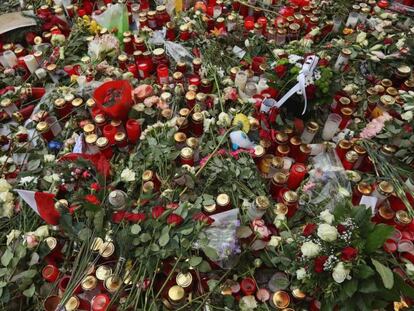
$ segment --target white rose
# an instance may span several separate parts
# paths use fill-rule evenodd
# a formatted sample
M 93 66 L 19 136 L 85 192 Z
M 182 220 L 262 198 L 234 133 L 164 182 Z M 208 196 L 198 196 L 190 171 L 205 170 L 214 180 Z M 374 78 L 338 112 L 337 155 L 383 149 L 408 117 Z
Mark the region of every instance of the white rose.
M 130 182 L 135 181 L 135 172 L 134 172 L 128 168 L 126 168 L 122 171 L 121 176 L 121 181 L 126 182 Z
M 231 120 L 229 115 L 227 113 L 223 112 L 221 112 L 218 117 L 218 122 L 221 126 L 226 127 L 230 125 L 231 124 Z
M 409 276 L 414 276 L 414 264 L 410 262 L 407 262 L 405 265 L 406 271 Z
M 11 218 L 9 217 L 13 216 L 14 208 L 14 204 L 11 200 L 11 202 L 6 202 L 1 205 L 2 208 L 0 208 L 0 217 L 6 217 Z
M 270 240 L 267 245 L 273 247 L 277 247 L 279 245 L 282 238 L 280 236 L 276 236 L 272 235 Z
M 38 237 L 42 239 L 49 236 L 48 226 L 46 225 L 44 225 L 39 227 L 35 230 L 34 234 Z
M 332 224 L 333 220 L 334 220 L 334 216 L 328 211 L 330 210 L 325 210 L 320 213 L 319 218 L 323 221 L 328 224 Z
M 0 180 L 0 192 L 5 192 L 11 189 L 12 187 L 7 181 L 7 180 L 3 178 L 1 179 Z
M 12 202 L 13 200 L 13 194 L 11 192 L 7 191 L 3 192 L 1 192 L 0 195 L 0 202 L 6 203 L 7 202 Z
M 20 236 L 21 232 L 21 231 L 13 229 L 14 230 L 11 230 L 9 234 L 7 236 L 7 240 L 6 244 L 9 245 L 10 245 L 10 243 L 14 241 L 14 240 Z
M 406 112 L 402 114 L 401 113 L 401 118 L 406 121 L 411 121 L 413 118 L 413 113 L 412 111 L 408 111 Z
M 253 310 L 257 308 L 257 302 L 254 296 L 252 295 L 246 295 L 248 296 L 244 296 L 240 301 L 239 306 L 242 311 L 248 311 Z
M 303 268 L 301 268 L 297 270 L 296 273 L 296 277 L 298 280 L 302 280 L 302 279 L 306 278 L 307 274 L 305 269 Z
M 281 228 L 285 222 L 286 220 L 286 216 L 282 214 L 277 214 L 275 218 L 273 224 L 274 222 L 274 224 L 277 228 Z
M 301 247 L 301 251 L 304 257 L 308 257 L 311 258 L 315 257 L 319 254 L 320 250 L 320 246 L 312 242 L 305 242 Z
M 328 224 L 322 224 L 318 226 L 317 235 L 324 241 L 331 242 L 336 240 L 338 235 L 338 232 L 336 228 L 335 227 Z
M 47 162 L 53 162 L 55 160 L 55 156 L 52 154 L 45 154 L 44 157 L 44 161 Z
M 332 276 L 335 281 L 335 282 L 340 283 L 344 282 L 345 279 L 349 278 L 350 270 L 351 269 L 346 269 L 343 262 L 339 262 L 334 268 L 333 271 Z

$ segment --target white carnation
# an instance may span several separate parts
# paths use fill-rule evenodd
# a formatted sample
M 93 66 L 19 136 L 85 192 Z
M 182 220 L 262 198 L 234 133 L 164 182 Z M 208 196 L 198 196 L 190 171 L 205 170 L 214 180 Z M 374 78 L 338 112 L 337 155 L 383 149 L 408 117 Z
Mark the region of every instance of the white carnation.
M 248 295 L 241 298 L 239 305 L 241 310 L 244 311 L 248 311 L 253 310 L 257 308 L 257 302 L 254 296 L 252 295 Z
M 334 215 L 333 215 L 328 211 L 330 210 L 325 210 L 320 213 L 319 218 L 323 221 L 328 224 L 332 224 L 332 223 L 334 219 Z
M 296 273 L 296 277 L 298 280 L 302 280 L 302 279 L 306 278 L 307 274 L 305 269 L 303 268 L 301 268 L 297 270 Z
M 336 227 L 332 226 L 328 224 L 322 224 L 318 226 L 317 235 L 324 241 L 331 242 L 336 240 L 338 235 L 338 231 L 337 231 Z
M 320 246 L 312 242 L 305 242 L 301 247 L 301 251 L 304 257 L 308 257 L 311 258 L 316 257 L 319 253 L 321 248 L 320 247 Z
M 1 179 L 0 180 L 0 192 L 5 192 L 11 189 L 12 187 L 7 181 L 7 180 L 3 178 Z
M 282 238 L 280 236 L 276 236 L 272 235 L 270 240 L 267 245 L 273 247 L 277 247 L 279 245 Z
M 49 235 L 48 226 L 46 225 L 44 225 L 39 227 L 35 230 L 34 234 L 38 237 L 42 239 L 48 237 Z
M 411 121 L 413 118 L 413 113 L 412 111 L 408 111 L 406 112 L 402 114 L 401 113 L 401 118 L 406 121 Z
M 13 229 L 13 231 L 12 229 L 8 235 L 7 233 L 7 240 L 6 244 L 9 245 L 16 239 L 20 236 L 21 232 L 21 231 Z
M 55 155 L 51 154 L 45 154 L 44 157 L 44 161 L 47 162 L 53 162 L 55 159 Z
M 345 268 L 345 266 L 343 262 L 339 262 L 334 268 L 332 274 L 332 276 L 335 281 L 335 282 L 340 283 L 344 282 L 345 279 L 349 278 L 350 270 L 350 269 Z
M 134 172 L 128 168 L 126 168 L 122 171 L 121 176 L 121 181 L 126 182 L 130 182 L 135 181 L 135 172 Z

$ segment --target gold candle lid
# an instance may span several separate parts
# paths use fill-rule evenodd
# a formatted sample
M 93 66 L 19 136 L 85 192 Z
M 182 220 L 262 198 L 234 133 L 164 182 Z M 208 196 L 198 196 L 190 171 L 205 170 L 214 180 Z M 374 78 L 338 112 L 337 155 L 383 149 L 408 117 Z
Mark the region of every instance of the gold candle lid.
M 89 98 L 86 103 L 86 105 L 90 108 L 94 107 L 95 105 L 96 104 L 94 99 L 93 98 Z
M 288 207 L 283 203 L 277 203 L 274 208 L 273 210 L 276 215 L 286 215 L 288 212 Z
M 185 133 L 181 132 L 177 132 L 174 134 L 174 138 L 175 142 L 180 143 L 184 142 L 185 141 L 187 137 Z
M 378 212 L 381 217 L 386 220 L 390 220 L 394 218 L 395 214 L 395 213 L 391 208 L 384 205 L 382 205 L 381 207 L 380 205 Z
M 80 107 L 83 103 L 83 99 L 81 98 L 76 98 L 72 100 L 72 106 L 76 108 L 76 107 Z
M 65 305 L 65 307 L 66 311 L 74 311 L 78 309 L 80 302 L 78 297 L 74 296 L 73 296 L 69 298 Z
M 193 149 L 196 149 L 197 148 L 199 144 L 199 140 L 195 137 L 191 137 L 187 138 L 186 142 L 187 146 Z
M 196 93 L 193 91 L 188 91 L 185 96 L 186 100 L 190 100 L 190 101 L 195 99 L 196 97 Z
M 298 196 L 296 192 L 294 191 L 288 190 L 290 191 L 286 191 L 283 195 L 283 198 L 286 202 L 291 204 L 292 203 L 296 203 L 298 200 Z
M 100 265 L 96 270 L 96 278 L 101 281 L 103 281 L 107 278 L 112 274 L 112 270 L 109 266 L 105 265 Z
M 122 62 L 126 62 L 128 60 L 128 56 L 124 54 L 122 54 L 118 56 L 118 61 Z
M 206 212 L 211 213 L 215 212 L 217 208 L 215 203 L 214 203 L 210 205 L 203 205 L 203 208 Z
M 401 224 L 405 224 L 406 225 L 411 223 L 412 219 L 412 218 L 407 212 L 403 210 L 400 210 L 396 212 L 396 216 L 395 217 L 397 221 Z
M 91 275 L 89 275 L 82 280 L 81 285 L 82 289 L 86 291 L 95 289 L 97 285 L 98 281 L 97 278 Z
M 111 256 L 114 252 L 115 250 L 115 246 L 112 242 L 108 241 L 109 242 L 103 242 L 99 250 L 99 253 L 102 257 L 107 258 Z
M 272 144 L 273 143 L 269 140 L 265 139 L 261 139 L 259 142 L 260 146 L 264 147 L 262 148 L 268 149 Z
M 285 174 L 281 172 L 276 172 L 272 178 L 272 182 L 276 184 L 285 184 L 287 182 L 288 176 Z
M 302 300 L 305 298 L 306 298 L 306 294 L 302 291 L 299 289 L 297 288 L 292 290 L 292 296 L 297 299 Z
M 83 127 L 83 130 L 86 136 L 87 135 L 92 134 L 95 130 L 95 125 L 91 123 L 87 124 Z
M 392 82 L 390 79 L 382 79 L 380 83 L 381 83 L 382 86 L 386 88 L 391 87 L 393 83 Z
M 381 103 L 386 106 L 390 106 L 394 104 L 395 102 L 395 98 L 389 95 L 382 95 L 380 98 Z
M 265 196 L 257 196 L 255 200 L 256 207 L 261 210 L 265 210 L 269 208 L 270 204 L 270 203 L 269 199 Z
M 265 151 L 263 147 L 259 145 L 256 145 L 254 148 L 254 153 L 256 157 L 262 157 L 265 153 Z
M 349 56 L 353 53 L 352 52 L 351 50 L 347 48 L 343 48 L 341 51 L 341 53 L 345 56 Z
M 348 162 L 353 163 L 357 161 L 358 159 L 358 155 L 355 151 L 351 150 L 346 153 L 345 157 Z
M 284 164 L 284 159 L 281 157 L 276 156 L 272 158 L 271 165 L 273 167 L 279 169 L 283 168 Z
M 177 285 L 183 287 L 181 288 L 185 288 L 189 287 L 192 284 L 193 278 L 191 273 L 190 272 L 184 273 L 180 273 L 182 272 L 178 273 L 176 277 L 176 281 Z
M 202 60 L 199 58 L 194 58 L 192 62 L 194 65 L 201 65 L 202 64 Z
M 350 116 L 353 112 L 353 110 L 352 109 L 347 107 L 344 107 L 340 109 L 341 114 L 342 114 L 346 116 Z
M 308 123 L 306 127 L 309 132 L 312 133 L 316 133 L 319 129 L 319 125 L 315 122 L 312 121 Z
M 184 147 L 180 152 L 180 156 L 185 159 L 189 159 L 193 157 L 194 152 L 193 151 L 190 147 Z
M 181 72 L 174 72 L 173 75 L 173 79 L 176 80 L 181 80 L 183 77 L 183 73 Z
M 277 152 L 283 155 L 283 156 L 287 156 L 287 155 L 290 151 L 290 147 L 287 145 L 278 145 L 277 148 Z
M 153 171 L 149 170 L 145 170 L 142 175 L 142 181 L 145 182 L 150 181 L 152 180 L 154 175 Z
M 394 97 L 398 95 L 399 93 L 397 89 L 393 87 L 389 87 L 386 89 L 386 93 L 389 95 Z
M 73 94 L 69 93 L 70 94 L 66 94 L 64 97 L 64 98 L 66 102 L 70 102 L 74 100 L 75 96 Z
M 394 190 L 394 186 L 389 182 L 385 181 L 383 181 L 378 184 L 378 190 L 381 194 L 385 196 L 389 196 Z
M 155 187 L 153 182 L 152 181 L 148 181 L 144 183 L 142 187 L 144 193 L 149 193 L 153 191 L 154 187 Z
M 162 48 L 157 48 L 153 50 L 153 55 L 157 57 L 162 56 L 165 52 L 166 51 Z
M 123 132 L 118 132 L 114 135 L 116 136 L 114 137 L 116 142 L 121 142 L 125 140 L 126 138 L 126 134 Z
M 54 101 L 54 106 L 59 109 L 60 108 L 62 108 L 65 104 L 66 103 L 64 98 L 59 98 Z
M 397 151 L 397 150 L 396 146 L 386 144 L 381 147 L 381 152 L 386 155 L 389 156 L 390 156 L 396 153 Z
M 300 137 L 296 136 L 294 136 L 290 139 L 290 143 L 295 146 L 297 146 L 301 145 L 302 142 Z
M 108 292 L 113 293 L 117 291 L 121 286 L 122 285 L 122 281 L 120 277 L 113 275 L 111 275 L 105 279 L 104 285 Z
M 199 92 L 196 95 L 196 101 L 200 102 L 204 102 L 206 100 L 207 96 L 205 93 Z
M 36 126 L 36 130 L 42 133 L 43 132 L 47 132 L 45 131 L 49 130 L 49 126 L 47 122 L 43 121 L 39 122 Z
M 345 97 L 341 97 L 339 100 L 340 104 L 345 106 L 350 104 L 351 102 L 351 100 L 349 98 Z
M 203 121 L 204 118 L 203 113 L 199 112 L 195 112 L 192 116 L 192 120 L 195 122 L 199 123 Z
M 85 142 L 88 144 L 95 144 L 98 138 L 96 134 L 90 134 L 85 137 Z
M 272 300 L 274 305 L 278 308 L 283 308 L 281 309 L 288 307 L 290 303 L 290 297 L 288 293 L 284 291 L 278 291 L 274 293 Z
M 109 140 L 105 137 L 99 137 L 96 142 L 96 144 L 99 148 L 103 148 L 107 146 L 109 144 Z
M 44 240 L 46 244 L 50 250 L 54 250 L 56 248 L 57 244 L 57 239 L 54 237 L 48 237 Z
M 353 149 L 359 156 L 363 156 L 363 155 L 367 154 L 367 152 L 365 148 L 359 145 L 355 145 L 354 144 Z
M 185 293 L 184 289 L 181 286 L 177 285 L 173 285 L 168 291 L 168 296 L 171 300 L 176 302 L 180 301 L 184 298 L 185 294 Z
M 94 121 L 97 125 L 101 125 L 105 123 L 106 121 L 106 119 L 104 114 L 98 114 L 94 117 Z
M 406 76 L 410 75 L 411 71 L 411 68 L 410 67 L 406 65 L 403 65 L 397 68 L 397 72 L 401 75 Z
M 301 144 L 301 146 L 299 148 L 302 153 L 306 154 L 310 154 L 312 150 L 310 146 L 307 144 Z
M 222 207 L 226 206 L 230 203 L 230 199 L 229 195 L 225 194 L 226 193 L 222 193 L 217 196 L 216 201 L 217 205 L 221 206 Z
M 358 182 L 357 188 L 360 193 L 364 195 L 370 195 L 372 193 L 373 189 L 371 185 L 365 182 L 360 182 L 359 184 Z

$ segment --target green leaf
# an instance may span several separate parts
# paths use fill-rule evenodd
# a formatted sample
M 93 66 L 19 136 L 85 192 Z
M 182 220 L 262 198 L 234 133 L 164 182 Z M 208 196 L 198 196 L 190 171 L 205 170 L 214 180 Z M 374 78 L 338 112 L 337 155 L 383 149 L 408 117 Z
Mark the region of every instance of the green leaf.
M 162 234 L 159 240 L 159 245 L 162 247 L 166 246 L 168 243 L 170 239 L 169 235 L 167 232 L 166 234 Z
M 375 226 L 374 230 L 367 236 L 366 243 L 365 247 L 367 252 L 370 253 L 374 251 L 383 245 L 387 238 L 389 238 L 392 233 L 394 230 L 394 228 L 390 226 L 384 224 L 380 224 Z
M 200 272 L 202 273 L 206 273 L 211 271 L 211 267 L 209 263 L 207 261 L 203 260 L 199 266 L 197 267 Z
M 215 261 L 219 259 L 219 257 L 215 249 L 211 247 L 207 246 L 203 246 L 202 249 L 206 256 L 213 261 Z
M 250 236 L 253 232 L 250 228 L 251 227 L 245 226 L 241 226 L 237 228 L 236 233 L 237 237 L 240 238 L 246 238 Z
M 375 273 L 373 269 L 370 266 L 363 264 L 359 266 L 358 267 L 358 277 L 362 279 L 366 279 L 374 275 Z
M 31 297 L 33 296 L 35 291 L 35 287 L 33 283 L 29 288 L 23 291 L 23 295 L 27 297 Z
M 95 228 L 94 228 L 96 232 L 98 232 L 102 231 L 103 227 L 104 215 L 105 215 L 102 209 L 100 211 L 96 212 L 94 216 L 94 220 L 93 220 Z
M 8 266 L 8 265 L 13 257 L 13 254 L 9 249 L 8 247 L 1 258 L 1 262 L 3 266 Z
M 90 238 L 92 233 L 90 229 L 88 228 L 84 228 L 79 231 L 78 236 L 81 241 L 86 241 Z
M 141 232 L 141 228 L 139 224 L 135 224 L 133 225 L 132 225 L 130 229 L 132 234 L 136 235 L 140 233 Z
M 145 243 L 151 240 L 151 235 L 148 233 L 143 233 L 142 235 L 141 233 L 140 239 L 142 243 Z
M 152 252 L 157 252 L 161 249 L 160 248 L 157 244 L 153 243 L 154 244 L 151 244 L 150 248 Z
M 348 297 L 352 297 L 357 290 L 358 286 L 358 281 L 355 279 L 353 279 L 346 282 L 345 283 L 343 287 L 344 292 L 345 292 Z
M 376 284 L 375 279 L 371 278 L 370 279 L 362 280 L 364 281 L 360 282 L 359 288 L 359 292 L 367 294 L 374 293 L 376 293 L 379 289 Z
M 381 277 L 385 288 L 390 289 L 394 286 L 394 277 L 392 272 L 391 269 L 384 265 L 380 262 L 372 258 L 371 260 L 376 269 L 378 273 Z
M 203 258 L 201 257 L 196 256 L 192 256 L 189 261 L 189 264 L 193 267 L 195 267 L 199 265 L 203 260 Z

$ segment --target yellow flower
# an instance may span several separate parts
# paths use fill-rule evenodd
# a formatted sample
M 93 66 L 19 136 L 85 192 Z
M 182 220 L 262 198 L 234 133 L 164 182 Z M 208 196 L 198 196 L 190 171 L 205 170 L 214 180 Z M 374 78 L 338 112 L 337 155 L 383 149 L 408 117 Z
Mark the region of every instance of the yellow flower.
M 79 75 L 71 75 L 70 78 L 71 83 L 77 82 L 78 76 Z
M 214 29 L 210 31 L 211 33 L 212 34 L 217 37 L 222 36 L 220 35 L 224 34 L 224 29 L 222 28 L 218 28 L 214 27 Z
M 236 114 L 233 120 L 233 125 L 235 126 L 241 124 L 242 128 L 241 129 L 243 132 L 248 133 L 250 129 L 250 125 L 249 120 L 247 116 L 241 113 L 237 114 Z
M 100 29 L 100 27 L 98 23 L 94 20 L 92 20 L 89 27 L 89 31 L 93 34 L 95 34 L 99 33 Z
M 353 29 L 349 28 L 344 28 L 343 33 L 345 35 L 349 35 L 353 33 L 355 31 Z

